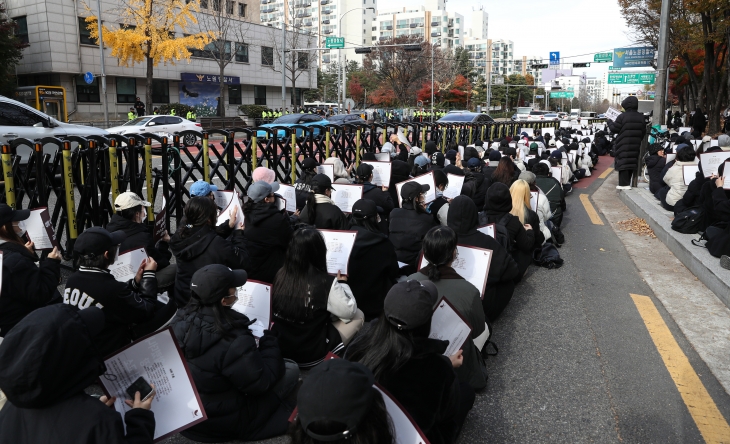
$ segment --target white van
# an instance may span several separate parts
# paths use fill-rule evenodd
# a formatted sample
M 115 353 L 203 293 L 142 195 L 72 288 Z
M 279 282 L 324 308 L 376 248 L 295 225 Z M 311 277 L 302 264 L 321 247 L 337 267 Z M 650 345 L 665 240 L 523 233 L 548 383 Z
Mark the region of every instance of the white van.
M 516 111 L 516 120 L 519 121 L 524 121 L 528 120 L 528 117 L 533 110 L 533 108 L 531 107 L 518 107 Z

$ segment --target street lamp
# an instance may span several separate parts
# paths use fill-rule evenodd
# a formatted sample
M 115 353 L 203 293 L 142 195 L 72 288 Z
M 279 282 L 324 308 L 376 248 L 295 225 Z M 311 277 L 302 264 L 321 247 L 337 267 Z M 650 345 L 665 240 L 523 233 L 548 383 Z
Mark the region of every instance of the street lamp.
M 431 74 L 431 118 L 433 121 L 434 113 L 434 53 L 435 47 L 440 47 L 441 45 L 439 41 L 438 43 L 430 45 L 432 46 Z
M 346 100 L 346 91 L 345 87 L 346 77 L 346 63 L 343 63 L 341 53 L 341 49 L 338 49 L 338 60 L 341 66 L 342 71 L 341 90 L 341 95 L 338 99 L 338 110 L 341 114 Z M 353 8 L 345 12 L 340 16 L 339 20 L 338 33 L 338 37 L 342 37 L 342 20 L 347 13 L 358 10 L 371 10 L 375 12 L 375 7 L 359 7 L 357 8 Z

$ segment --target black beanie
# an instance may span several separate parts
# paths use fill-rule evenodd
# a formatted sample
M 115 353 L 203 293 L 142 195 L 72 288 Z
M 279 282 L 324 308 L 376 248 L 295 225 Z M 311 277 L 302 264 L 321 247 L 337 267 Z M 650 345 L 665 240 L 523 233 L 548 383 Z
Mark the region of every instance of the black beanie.
M 500 182 L 495 182 L 487 190 L 484 209 L 494 211 L 492 212 L 507 213 L 512 210 L 512 198 L 508 187 L 504 184 Z

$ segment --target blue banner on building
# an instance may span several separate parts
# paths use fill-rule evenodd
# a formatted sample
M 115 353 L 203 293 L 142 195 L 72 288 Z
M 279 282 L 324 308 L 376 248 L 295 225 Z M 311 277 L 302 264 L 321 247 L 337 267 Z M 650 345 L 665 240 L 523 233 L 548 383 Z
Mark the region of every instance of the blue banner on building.
M 191 83 L 195 82 L 200 83 L 220 83 L 237 85 L 240 84 L 240 77 L 232 76 L 222 76 L 210 74 L 186 73 L 181 73 L 181 81 Z
M 613 68 L 647 67 L 652 66 L 654 60 L 655 50 L 653 47 L 631 47 L 627 48 L 615 48 L 613 56 Z

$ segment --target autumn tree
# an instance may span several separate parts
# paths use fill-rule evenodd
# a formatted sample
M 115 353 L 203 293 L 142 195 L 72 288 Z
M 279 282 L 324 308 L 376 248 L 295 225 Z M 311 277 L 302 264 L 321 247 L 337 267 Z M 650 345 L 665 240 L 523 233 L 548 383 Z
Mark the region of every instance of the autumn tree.
M 428 47 L 428 43 L 420 43 L 414 38 L 407 36 L 401 36 L 381 43 L 373 47 L 373 51 L 366 56 L 366 64 L 370 64 L 375 67 L 379 79 L 384 83 L 385 89 L 390 90 L 394 94 L 395 104 L 406 105 L 412 103 L 418 89 L 427 76 L 430 77 L 431 68 L 430 63 L 430 57 L 423 56 Z M 421 45 L 421 51 L 405 51 L 402 46 L 385 46 L 389 45 L 406 45 L 404 44 Z
M 17 23 L 7 17 L 4 4 L 0 3 L 0 59 L 4 61 L 0 66 L 0 95 L 11 97 L 16 89 L 15 70 L 23 55 L 21 50 L 29 45 L 16 36 L 18 27 Z
M 176 27 L 185 32 L 189 25 L 198 23 L 195 13 L 199 11 L 199 0 L 121 0 L 120 7 L 112 12 L 117 16 L 112 19 L 101 19 L 107 23 L 120 23 L 120 27 L 103 25 L 103 41 L 111 50 L 111 55 L 117 58 L 122 66 L 126 67 L 142 62 L 146 62 L 146 109 L 152 109 L 152 88 L 154 67 L 161 62 L 168 62 L 173 64 L 178 60 L 189 60 L 191 55 L 190 49 L 202 49 L 214 36 L 207 32 L 200 32 L 190 35 L 176 36 Z M 86 18 L 87 26 L 92 39 L 99 40 L 97 20 L 96 16 L 92 15 Z
M 446 91 L 444 95 L 444 100 L 450 108 L 467 108 L 472 87 L 468 80 L 463 76 L 460 73 L 450 84 L 445 87 Z

